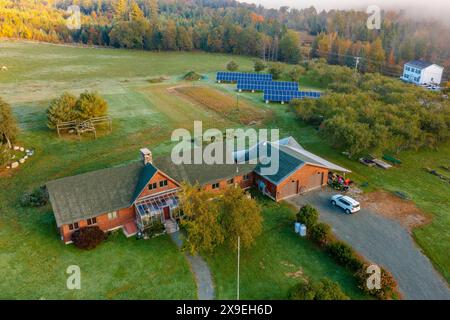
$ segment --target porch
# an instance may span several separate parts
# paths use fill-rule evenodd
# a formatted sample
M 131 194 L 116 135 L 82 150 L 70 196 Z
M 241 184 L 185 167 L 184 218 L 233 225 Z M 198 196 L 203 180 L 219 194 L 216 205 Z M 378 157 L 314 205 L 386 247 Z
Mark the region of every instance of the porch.
M 157 222 L 164 224 L 168 233 L 178 231 L 178 227 L 174 215 L 175 210 L 179 207 L 179 199 L 177 195 L 177 190 L 170 190 L 170 191 L 146 197 L 138 200 L 135 204 L 136 220 L 136 224 L 139 230 L 142 231 L 151 226 Z

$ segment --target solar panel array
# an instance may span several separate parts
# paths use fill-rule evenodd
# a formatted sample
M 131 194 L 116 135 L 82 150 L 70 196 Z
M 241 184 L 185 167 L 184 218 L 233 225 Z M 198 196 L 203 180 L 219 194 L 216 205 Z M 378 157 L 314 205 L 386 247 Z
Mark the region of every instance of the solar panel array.
M 219 83 L 220 81 L 231 82 L 236 82 L 244 80 L 249 81 L 256 81 L 254 82 L 263 81 L 272 81 L 273 78 L 271 74 L 258 74 L 250 73 L 228 72 L 218 72 L 217 75 L 216 79 Z
M 264 92 L 264 101 L 269 102 L 276 102 L 287 103 L 292 102 L 290 101 L 294 99 L 315 98 L 320 98 L 321 94 L 320 92 L 316 92 L 296 91 L 285 91 L 269 90 Z
M 315 92 L 299 91 L 299 86 L 297 82 L 293 82 L 273 81 L 273 78 L 271 74 L 240 73 L 239 73 L 240 72 L 217 72 L 217 82 L 237 82 L 238 91 L 264 91 L 264 101 L 268 102 L 273 102 L 290 103 L 293 99 L 316 98 L 320 98 L 321 94 L 320 92 Z
M 299 86 L 297 82 L 293 82 L 271 81 L 263 81 L 243 80 L 239 80 L 237 84 L 237 89 L 240 91 L 295 91 L 299 91 Z

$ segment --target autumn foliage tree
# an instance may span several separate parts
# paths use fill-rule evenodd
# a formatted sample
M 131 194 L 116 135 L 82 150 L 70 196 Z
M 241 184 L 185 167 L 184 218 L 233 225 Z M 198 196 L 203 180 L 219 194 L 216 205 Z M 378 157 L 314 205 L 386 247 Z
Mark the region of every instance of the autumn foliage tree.
M 194 186 L 184 184 L 180 193 L 180 209 L 182 213 L 181 226 L 185 228 L 187 237 L 185 245 L 188 250 L 193 254 L 200 252 L 211 252 L 218 246 L 224 243 L 235 249 L 237 246 L 237 239 L 240 237 L 242 245 L 248 248 L 253 244 L 256 238 L 262 232 L 262 218 L 259 207 L 255 200 L 248 198 L 242 189 L 231 187 L 226 190 L 219 193 L 211 193 L 199 187 L 198 185 Z
M 200 251 L 211 252 L 216 246 L 222 244 L 225 238 L 219 220 L 220 212 L 218 203 L 210 192 L 203 190 L 197 185 L 193 186 L 184 183 L 179 194 L 180 200 L 180 209 L 183 215 L 181 222 L 182 227 L 186 229 L 187 237 L 185 244 L 186 249 L 194 255 Z
M 243 246 L 248 248 L 252 246 L 256 238 L 262 231 L 262 221 L 261 210 L 255 200 L 248 198 L 244 191 L 240 188 L 231 187 L 226 189 L 219 201 L 221 212 L 221 217 L 220 221 L 222 228 L 224 231 L 225 239 L 229 246 L 233 248 L 237 248 L 237 242 L 239 236 L 240 242 Z

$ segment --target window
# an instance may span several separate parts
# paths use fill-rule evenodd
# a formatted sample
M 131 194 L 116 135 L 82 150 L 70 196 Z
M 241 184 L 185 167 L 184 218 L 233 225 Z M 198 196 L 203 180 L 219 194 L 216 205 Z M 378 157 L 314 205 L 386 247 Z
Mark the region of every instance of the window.
M 243 177 L 243 180 L 246 181 L 250 179 L 250 175 L 249 174 L 245 174 Z
M 228 185 L 229 184 L 233 184 L 234 182 L 234 178 L 230 178 L 232 179 L 227 180 Z
M 212 184 L 212 189 L 218 189 L 219 187 L 219 183 L 216 183 Z
M 108 213 L 108 218 L 109 220 L 113 220 L 117 218 L 117 211 L 113 211 L 113 212 Z
M 69 224 L 69 230 L 75 230 L 79 229 L 79 224 L 76 222 L 72 224 Z
M 157 187 L 157 183 L 155 182 L 156 183 L 151 183 L 148 185 L 148 189 L 151 190 L 158 188 Z
M 162 187 L 167 186 L 168 185 L 168 181 L 167 180 L 163 180 L 159 182 L 159 186 Z
M 87 219 L 87 225 L 92 225 L 97 223 L 97 221 L 95 217 L 93 218 Z

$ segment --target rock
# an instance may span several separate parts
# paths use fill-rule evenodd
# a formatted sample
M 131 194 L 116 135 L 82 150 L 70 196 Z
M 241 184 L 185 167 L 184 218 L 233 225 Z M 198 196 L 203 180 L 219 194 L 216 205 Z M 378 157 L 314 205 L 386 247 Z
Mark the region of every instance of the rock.
M 15 162 L 11 163 L 11 168 L 17 168 L 19 166 L 19 162 Z
M 25 148 L 24 150 L 24 147 L 20 147 L 19 150 L 22 152 L 24 152 Z
M 25 158 L 21 158 L 19 161 L 20 164 L 22 164 L 27 160 Z
M 26 155 L 22 158 L 26 160 L 27 158 L 28 160 L 28 155 Z
M 13 149 L 15 151 L 19 150 L 21 148 L 18 146 L 14 146 Z

